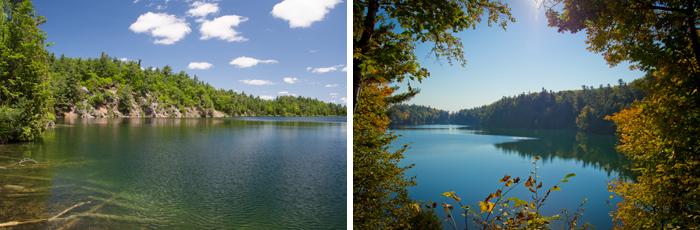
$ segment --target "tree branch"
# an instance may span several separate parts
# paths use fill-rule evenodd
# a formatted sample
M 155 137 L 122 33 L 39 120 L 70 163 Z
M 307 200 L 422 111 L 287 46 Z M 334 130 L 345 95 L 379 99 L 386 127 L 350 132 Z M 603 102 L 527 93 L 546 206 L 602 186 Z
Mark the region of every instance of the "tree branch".
M 689 12 L 691 11 L 687 9 L 675 8 L 670 7 L 655 5 L 653 5 L 649 8 L 656 10 L 660 10 L 672 12 L 677 12 L 687 14 L 691 13 Z
M 691 40 L 691 44 L 696 61 L 696 67 L 700 67 L 700 41 L 697 39 L 700 39 L 697 32 L 696 23 L 696 16 L 694 11 L 690 11 L 688 14 L 687 19 L 688 28 L 689 32 L 689 39 Z M 688 3 L 688 9 L 694 9 L 696 6 L 694 2 L 694 0 L 688 0 L 687 5 Z
M 364 19 L 363 25 L 363 29 L 361 37 L 359 41 L 354 45 L 353 49 L 360 49 L 360 53 L 364 54 L 368 51 L 369 47 L 370 40 L 374 32 L 374 28 L 376 23 L 376 15 L 379 8 L 379 4 L 378 0 L 368 0 L 368 5 L 367 14 Z M 353 105 L 356 109 L 361 86 L 362 82 L 362 77 L 360 69 L 361 59 L 359 58 L 353 58 Z

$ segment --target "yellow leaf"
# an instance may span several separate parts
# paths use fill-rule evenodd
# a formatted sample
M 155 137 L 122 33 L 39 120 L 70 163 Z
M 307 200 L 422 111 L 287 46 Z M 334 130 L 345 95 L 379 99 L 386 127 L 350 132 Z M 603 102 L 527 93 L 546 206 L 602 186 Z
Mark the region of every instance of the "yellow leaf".
M 485 212 L 492 212 L 495 206 L 495 203 L 489 202 L 480 201 L 479 203 L 480 209 L 482 213 Z
M 420 212 L 420 205 L 417 203 L 412 203 L 412 207 L 414 210 L 415 211 L 418 213 Z
M 456 194 L 454 191 L 449 191 L 442 194 L 442 195 L 446 197 L 451 198 L 458 202 L 462 201 L 460 200 L 462 199 L 458 196 Z

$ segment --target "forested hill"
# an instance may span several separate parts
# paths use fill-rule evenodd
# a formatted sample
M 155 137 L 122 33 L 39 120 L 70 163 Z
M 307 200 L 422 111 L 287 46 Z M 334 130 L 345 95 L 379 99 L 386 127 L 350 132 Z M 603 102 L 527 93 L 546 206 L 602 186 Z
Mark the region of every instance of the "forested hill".
M 556 92 L 548 91 L 544 89 L 540 92 L 523 94 L 503 98 L 491 104 L 471 109 L 466 109 L 453 113 L 424 106 L 402 104 L 393 106 L 389 111 L 393 126 L 424 124 L 443 124 L 447 123 L 460 124 L 490 128 L 560 129 L 577 129 L 589 132 L 610 133 L 614 132 L 613 123 L 604 119 L 607 115 L 611 115 L 630 105 L 633 101 L 641 99 L 644 95 L 642 88 L 645 80 L 641 79 L 628 84 L 621 81 L 615 86 L 584 87 L 580 90 L 571 90 Z
M 232 116 L 340 116 L 346 115 L 346 107 L 342 105 L 327 103 L 311 98 L 285 96 L 270 100 L 228 90 L 218 89 L 183 72 L 174 73 L 171 67 L 155 68 L 143 68 L 139 61 L 122 61 L 104 54 L 97 58 L 91 59 L 69 58 L 62 56 L 57 58 L 46 50 L 46 34 L 38 26 L 47 20 L 35 13 L 31 0 L 0 0 L 0 143 L 30 141 L 41 137 L 42 133 L 55 117 L 80 117 L 84 118 L 105 117 L 209 117 Z
M 402 104 L 398 104 L 390 107 L 388 111 L 391 122 L 391 126 L 422 125 L 420 124 L 445 124 L 454 123 L 452 120 L 452 115 L 447 111 L 434 108 L 427 106 Z
M 49 59 L 50 67 L 50 81 L 56 114 L 60 117 L 69 116 L 89 118 L 94 117 L 202 117 L 235 116 L 343 116 L 347 113 L 345 106 L 329 103 L 306 97 L 280 96 L 273 100 L 265 100 L 255 96 L 228 90 L 218 89 L 183 72 L 173 73 L 172 67 L 154 68 L 143 68 L 138 61 L 124 61 L 102 54 L 99 58 L 89 59 L 69 58 L 62 56 L 57 58 L 52 55 Z

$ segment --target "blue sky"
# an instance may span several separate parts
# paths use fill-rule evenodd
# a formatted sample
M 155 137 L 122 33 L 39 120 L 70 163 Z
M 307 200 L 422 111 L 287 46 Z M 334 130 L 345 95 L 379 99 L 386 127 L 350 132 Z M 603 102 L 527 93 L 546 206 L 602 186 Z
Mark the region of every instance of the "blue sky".
M 143 66 L 161 67 L 168 64 L 176 71 L 184 71 L 219 88 L 232 89 L 268 98 L 284 95 L 297 95 L 316 98 L 327 102 L 345 103 L 346 85 L 346 16 L 347 3 L 340 0 L 261 0 L 255 1 L 209 0 L 205 1 L 183 0 L 67 0 L 63 1 L 47 0 L 34 0 L 38 14 L 46 17 L 48 22 L 40 27 L 48 34 L 48 42 L 55 44 L 48 49 L 57 55 L 64 54 L 70 57 L 98 57 L 102 51 L 111 56 L 133 60 L 141 59 Z
M 488 104 L 505 96 L 516 95 L 522 92 L 538 92 L 543 88 L 555 91 L 580 88 L 585 85 L 616 84 L 619 78 L 627 82 L 643 76 L 642 72 L 629 70 L 628 65 L 624 64 L 612 68 L 606 63 L 601 55 L 586 50 L 585 33 L 573 34 L 557 32 L 556 28 L 547 27 L 547 21 L 543 9 L 536 7 L 535 0 L 508 1 L 517 22 L 508 25 L 505 31 L 498 27 L 489 28 L 484 22 L 474 30 L 465 31 L 457 35 L 463 40 L 467 66 L 451 66 L 444 61 L 439 61 L 428 55 L 429 45 L 419 45 L 417 54 L 422 63 L 431 73 L 431 77 L 416 85 L 421 89 L 421 93 L 409 102 L 453 111 Z

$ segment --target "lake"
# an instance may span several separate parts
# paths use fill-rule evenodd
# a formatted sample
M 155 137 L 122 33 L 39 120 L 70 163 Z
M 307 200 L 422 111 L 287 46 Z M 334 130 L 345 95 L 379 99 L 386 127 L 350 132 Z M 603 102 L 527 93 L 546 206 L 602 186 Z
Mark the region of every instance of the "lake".
M 53 221 L 18 226 L 20 229 L 51 228 L 131 229 L 135 228 L 198 229 L 228 228 L 245 229 L 346 229 L 346 124 L 343 118 L 236 118 L 214 119 L 139 119 L 81 120 L 57 122 L 57 127 L 48 131 L 42 141 L 25 144 L 0 145 L 0 198 L 0 223 L 49 218 L 77 204 L 78 206 Z M 30 158 L 38 162 L 25 162 L 22 167 L 15 163 L 25 158 Z
M 612 135 L 594 135 L 565 130 L 474 130 L 455 125 L 423 125 L 392 130 L 399 136 L 394 145 L 410 144 L 410 149 L 406 152 L 402 165 L 416 164 L 407 171 L 407 176 L 416 176 L 417 186 L 409 188 L 411 198 L 425 202 L 448 202 L 452 200 L 441 196 L 444 191 L 455 191 L 469 205 L 478 210 L 478 201 L 483 200 L 503 184 L 498 182 L 505 174 L 526 179 L 533 168 L 532 161 L 536 155 L 541 157 L 537 170 L 545 189 L 550 187 L 569 173 L 577 174 L 569 182 L 561 185 L 561 190 L 552 194 L 542 209 L 544 215 L 554 215 L 564 208 L 573 213 L 585 199 L 583 218 L 579 223 L 590 223 L 598 229 L 609 229 L 613 225 L 609 213 L 614 208 L 617 198 L 611 200 L 607 182 L 620 178 L 627 180 L 635 177 L 629 170 L 629 161 L 615 150 L 617 139 Z M 529 192 L 520 185 L 509 195 L 529 200 Z M 456 216 L 460 229 L 464 229 L 464 219 L 460 216 Z M 443 225 L 447 230 L 452 228 L 444 221 Z M 559 227 L 562 223 L 554 223 L 552 226 Z M 442 219 L 444 214 L 439 211 Z

